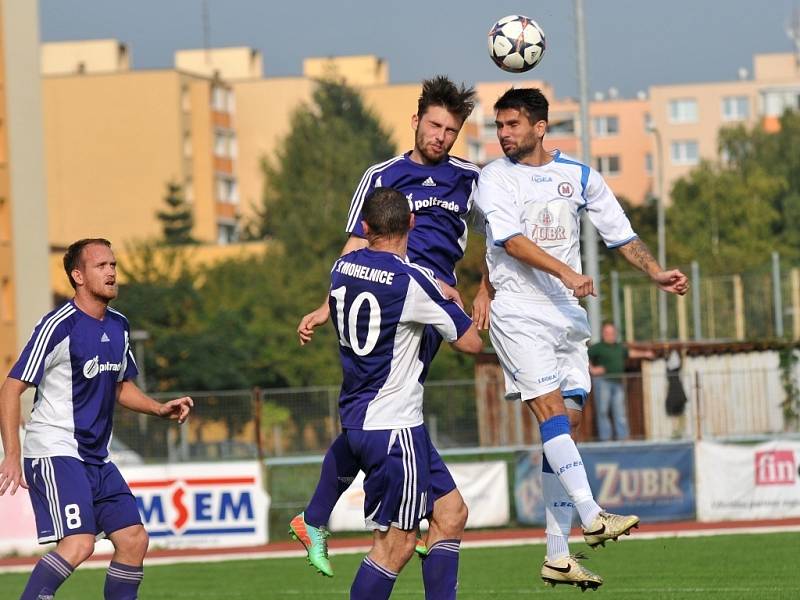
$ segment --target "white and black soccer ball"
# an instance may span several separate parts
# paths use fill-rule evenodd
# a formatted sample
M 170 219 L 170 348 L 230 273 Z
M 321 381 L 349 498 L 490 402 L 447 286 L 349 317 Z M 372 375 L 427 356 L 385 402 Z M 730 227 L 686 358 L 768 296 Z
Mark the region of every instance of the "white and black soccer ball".
M 493 25 L 488 34 L 489 54 L 497 66 L 508 72 L 520 73 L 528 71 L 536 66 L 542 59 L 545 49 L 545 35 L 540 26 L 530 18 L 519 15 L 511 15 L 503 18 Z

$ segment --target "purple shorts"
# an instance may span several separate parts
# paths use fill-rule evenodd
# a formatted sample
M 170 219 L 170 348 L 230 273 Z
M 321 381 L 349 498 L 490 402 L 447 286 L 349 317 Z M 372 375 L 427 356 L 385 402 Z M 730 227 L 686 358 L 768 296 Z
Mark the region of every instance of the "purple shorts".
M 29 494 L 35 516 L 39 543 L 43 544 L 59 540 L 67 536 L 77 534 L 106 535 L 126 527 L 142 523 L 134 497 L 116 466 L 112 462 L 99 465 L 86 463 L 76 458 L 59 456 L 60 457 L 24 458 L 25 479 L 29 486 Z
M 345 430 L 349 447 L 365 474 L 364 489 L 365 495 L 364 508 L 365 520 L 368 527 L 385 531 L 391 526 L 404 530 L 416 529 L 421 518 L 429 518 L 435 499 L 456 487 L 451 475 L 433 446 L 424 425 L 418 427 L 389 430 Z

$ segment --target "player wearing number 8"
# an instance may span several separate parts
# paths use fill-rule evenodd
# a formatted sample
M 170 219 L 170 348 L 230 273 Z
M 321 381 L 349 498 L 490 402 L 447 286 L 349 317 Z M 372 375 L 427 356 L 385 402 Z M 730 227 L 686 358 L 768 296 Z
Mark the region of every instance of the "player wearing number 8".
M 339 341 L 343 375 L 339 406 L 344 439 L 365 477 L 364 521 L 374 532 L 373 547 L 360 566 L 350 591 L 352 600 L 377 600 L 389 598 L 396 576 L 413 554 L 417 527 L 421 518 L 429 518 L 433 532 L 444 515 L 435 507 L 433 489 L 455 490 L 455 483 L 432 444 L 423 423 L 422 403 L 423 397 L 421 349 L 426 326 L 432 326 L 459 351 L 477 353 L 482 343 L 472 319 L 454 302 L 445 298 L 431 272 L 406 260 L 408 232 L 415 222 L 404 195 L 391 188 L 378 188 L 366 199 L 362 215 L 369 246 L 344 255 L 336 261 L 331 272 L 330 308 Z M 426 567 L 438 570 L 438 577 L 424 577 L 427 598 L 455 598 L 458 557 L 458 539 L 438 541 L 448 552 L 433 552 L 426 559 Z M 446 498 L 437 498 L 438 509 L 447 504 Z
M 57 542 L 55 550 L 43 556 L 36 564 L 20 600 L 49 600 L 74 569 L 92 554 L 97 534 L 108 536 L 115 549 L 106 577 L 104 596 L 107 600 L 135 600 L 143 575 L 142 563 L 149 543 L 132 493 L 108 454 L 115 402 L 135 411 L 185 422 L 193 403 L 188 396 L 161 404 L 143 394 L 131 380 L 138 374 L 129 341 L 130 331 L 126 317 L 107 306 L 117 295 L 116 264 L 109 241 L 98 238 L 81 240 L 71 245 L 64 256 L 64 267 L 76 297 L 42 318 L 0 391 L 0 427 L 5 455 L 0 467 L 0 496 L 8 490 L 13 495 L 19 486 L 29 489 L 40 543 Z M 20 396 L 29 385 L 37 388 L 34 406 L 24 441 L 24 481 L 22 477 L 18 427 L 20 420 Z

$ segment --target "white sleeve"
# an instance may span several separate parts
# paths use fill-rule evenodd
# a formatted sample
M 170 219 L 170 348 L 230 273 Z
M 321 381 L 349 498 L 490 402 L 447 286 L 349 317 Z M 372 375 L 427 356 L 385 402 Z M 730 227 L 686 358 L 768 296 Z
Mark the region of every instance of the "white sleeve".
M 496 169 L 483 169 L 479 178 L 475 205 L 484 215 L 486 222 L 486 233 L 493 245 L 501 246 L 509 239 L 523 233 L 522 214 L 516 196 L 505 181 L 497 174 Z
M 473 181 L 471 194 L 468 202 L 469 210 L 466 218 L 466 222 L 469 229 L 485 237 L 486 233 L 486 219 L 485 215 L 476 202 L 477 190 L 477 183 Z
M 637 237 L 627 217 L 617 199 L 600 174 L 595 170 L 591 168 L 585 192 L 586 208 L 589 217 L 608 248 L 615 248 L 625 244 Z
M 447 342 L 456 341 L 471 326 L 471 318 L 454 302 L 445 298 L 434 278 L 431 274 L 427 281 L 410 276 L 406 301 L 403 310 L 401 321 L 410 322 L 433 326 Z

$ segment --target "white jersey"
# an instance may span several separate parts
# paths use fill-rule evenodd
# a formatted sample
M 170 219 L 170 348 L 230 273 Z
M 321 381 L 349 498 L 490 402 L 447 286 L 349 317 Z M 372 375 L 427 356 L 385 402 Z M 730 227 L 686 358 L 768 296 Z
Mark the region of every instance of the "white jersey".
M 478 183 L 476 204 L 486 217 L 487 262 L 491 283 L 499 293 L 541 297 L 556 300 L 576 301 L 571 291 L 557 278 L 509 256 L 503 247 L 506 240 L 521 234 L 532 240 L 547 253 L 565 263 L 578 273 L 582 272 L 580 252 L 580 211 L 585 209 L 606 245 L 611 248 L 622 246 L 636 237 L 629 221 L 613 193 L 597 171 L 555 150 L 552 161 L 542 166 L 534 167 L 503 158 L 493 161 L 483 168 Z

